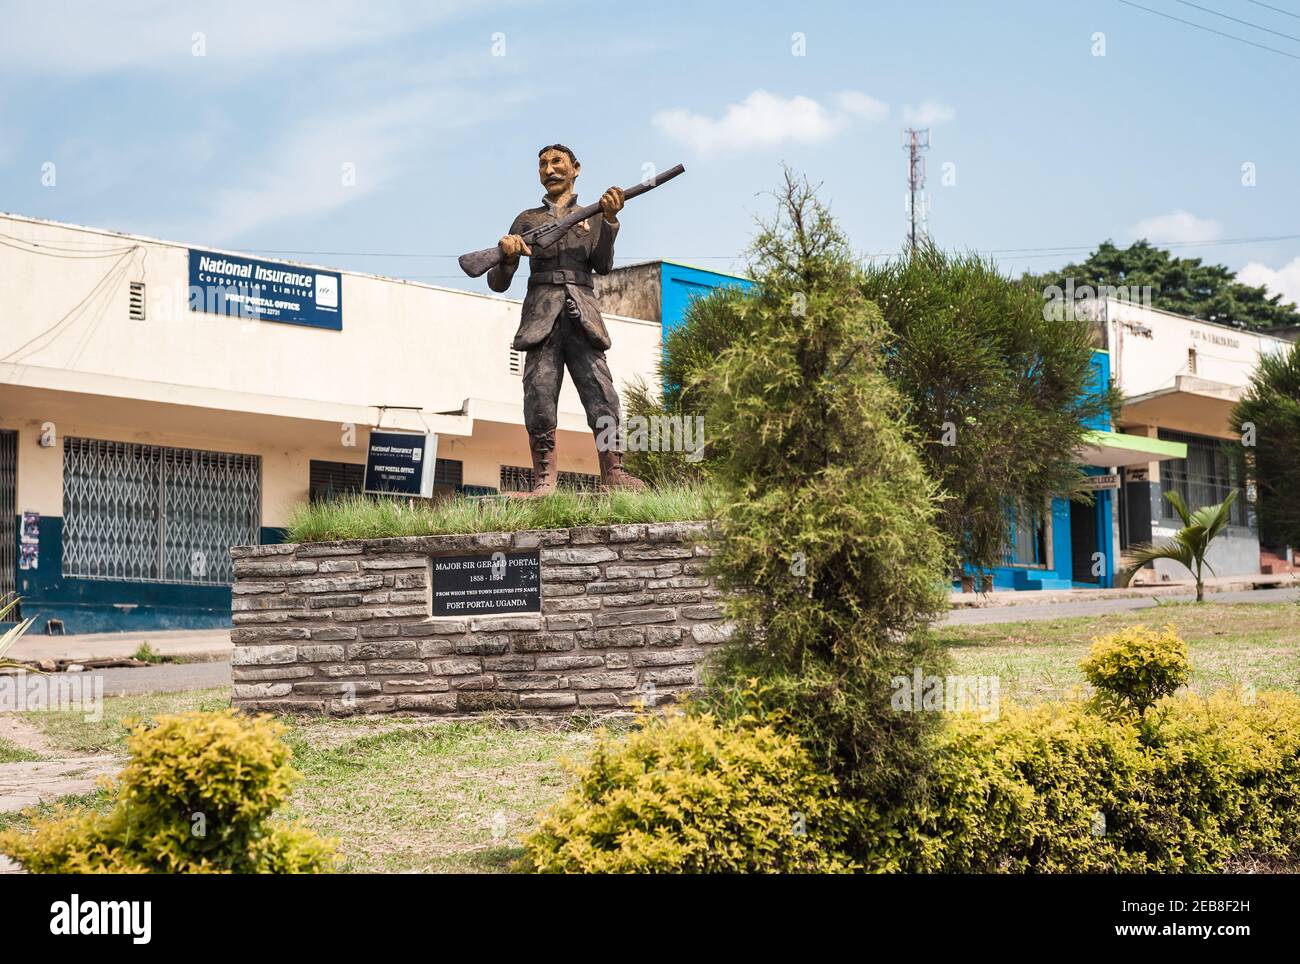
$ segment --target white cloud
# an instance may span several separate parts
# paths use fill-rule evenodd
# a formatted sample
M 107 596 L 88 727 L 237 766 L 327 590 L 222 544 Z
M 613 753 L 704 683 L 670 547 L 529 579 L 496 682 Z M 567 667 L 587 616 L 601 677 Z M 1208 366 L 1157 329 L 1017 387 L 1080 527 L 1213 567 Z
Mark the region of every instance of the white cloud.
M 329 109 L 305 118 L 269 144 L 250 167 L 230 172 L 231 185 L 214 190 L 208 210 L 182 222 L 158 227 L 160 236 L 203 239 L 205 243 L 227 243 L 264 225 L 299 217 L 314 217 L 359 200 L 419 167 L 443 131 L 499 120 L 504 113 L 533 96 L 521 90 L 486 96 L 461 89 L 440 89 L 359 104 L 347 111 Z M 344 184 L 343 164 L 354 165 L 355 184 Z
M 1238 280 L 1245 284 L 1253 286 L 1264 285 L 1270 294 L 1282 294 L 1284 302 L 1300 303 L 1300 256 L 1279 268 L 1274 270 L 1259 262 L 1250 262 L 1236 273 Z
M 950 106 L 931 100 L 925 100 L 919 106 L 905 105 L 903 109 L 903 120 L 909 127 L 928 127 L 953 120 L 955 116 L 955 109 Z
M 653 122 L 664 134 L 705 154 L 792 143 L 819 143 L 827 141 L 858 119 L 878 120 L 887 113 L 887 107 L 865 94 L 848 90 L 836 96 L 834 109 L 802 94 L 787 98 L 762 90 L 755 90 L 740 103 L 729 105 L 721 117 L 716 119 L 682 109 L 662 111 L 654 115 Z
M 1136 239 L 1146 239 L 1154 243 L 1214 241 L 1222 236 L 1222 227 L 1218 222 L 1211 219 L 1202 219 L 1180 209 L 1173 212 L 1143 219 L 1129 229 L 1130 235 Z
M 405 1 L 363 5 L 352 0 L 321 0 L 268 3 L 263 0 L 231 0 L 197 8 L 170 0 L 119 0 L 107 5 L 52 0 L 6 4 L 3 11 L 4 31 L 0 31 L 0 68 L 41 73 L 84 75 L 128 69 L 176 70 L 236 64 L 243 69 L 277 67 L 277 58 L 328 52 L 395 37 L 464 13 L 467 3 L 459 0 Z M 197 58 L 192 52 L 194 34 L 203 34 L 206 56 Z
M 862 92 L 849 90 L 840 93 L 836 98 L 841 110 L 871 122 L 877 122 L 882 120 L 888 115 L 888 108 L 886 104 Z

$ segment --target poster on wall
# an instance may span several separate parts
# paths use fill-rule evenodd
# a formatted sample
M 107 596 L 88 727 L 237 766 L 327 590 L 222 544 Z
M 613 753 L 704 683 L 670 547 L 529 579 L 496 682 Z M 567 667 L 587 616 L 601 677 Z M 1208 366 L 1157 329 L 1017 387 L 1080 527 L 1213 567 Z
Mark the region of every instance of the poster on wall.
M 189 253 L 189 310 L 246 319 L 285 323 L 334 330 L 342 330 L 341 277 L 340 273 L 191 249 Z
M 39 533 L 40 513 L 25 510 L 22 514 L 18 564 L 20 570 L 37 570 L 39 561 Z

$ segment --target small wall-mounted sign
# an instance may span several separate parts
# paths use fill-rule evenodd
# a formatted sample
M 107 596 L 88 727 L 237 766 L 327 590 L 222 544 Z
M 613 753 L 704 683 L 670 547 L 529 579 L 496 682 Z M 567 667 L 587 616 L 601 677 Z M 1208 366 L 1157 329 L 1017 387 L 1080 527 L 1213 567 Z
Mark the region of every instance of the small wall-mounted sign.
M 366 493 L 403 495 L 428 498 L 432 495 L 436 462 L 437 438 L 435 433 L 423 434 L 371 431 L 369 439 L 363 486 Z
M 1124 479 L 1128 482 L 1144 482 L 1149 481 L 1149 469 L 1145 467 L 1129 467 L 1124 469 Z
M 431 561 L 432 615 L 439 616 L 508 614 L 513 613 L 539 613 L 541 609 L 540 570 L 540 554 L 538 550 L 511 553 L 501 552 L 433 557 Z
M 1120 487 L 1120 478 L 1118 474 L 1105 474 L 1085 477 L 1085 487 L 1092 491 L 1097 491 L 1117 489 Z

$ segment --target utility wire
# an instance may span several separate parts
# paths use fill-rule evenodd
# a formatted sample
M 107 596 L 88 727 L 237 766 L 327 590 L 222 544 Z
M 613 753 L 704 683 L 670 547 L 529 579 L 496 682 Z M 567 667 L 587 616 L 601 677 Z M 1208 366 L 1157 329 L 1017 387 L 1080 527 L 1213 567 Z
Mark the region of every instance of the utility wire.
M 1294 60 L 1300 60 L 1300 56 L 1243 38 L 1188 20 L 1127 0 L 1117 0 L 1121 3 L 1207 32 L 1287 57 Z
M 1300 42 L 1300 38 L 1287 34 L 1244 20 L 1221 13 L 1209 8 L 1201 6 L 1188 0 L 1175 0 L 1181 4 L 1218 17 L 1293 41 Z
M 1260 0 L 1249 0 L 1247 1 L 1259 6 L 1300 20 L 1300 14 L 1295 13 L 1266 3 L 1260 2 Z

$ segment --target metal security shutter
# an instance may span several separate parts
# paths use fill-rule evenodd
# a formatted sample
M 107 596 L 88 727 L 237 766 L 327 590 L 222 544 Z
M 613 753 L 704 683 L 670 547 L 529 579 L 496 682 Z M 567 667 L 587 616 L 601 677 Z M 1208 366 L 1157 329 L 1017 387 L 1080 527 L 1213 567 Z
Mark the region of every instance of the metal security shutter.
M 64 438 L 64 486 L 63 575 L 70 577 L 228 586 L 233 580 L 229 547 L 260 542 L 260 459 L 254 456 L 76 438 Z
M 515 466 L 500 466 L 500 492 L 523 492 L 530 491 L 533 485 L 533 472 L 531 468 Z M 600 476 L 561 471 L 557 475 L 557 487 L 568 490 L 594 492 L 599 489 L 601 482 Z
M 16 486 L 17 432 L 0 430 L 0 600 L 10 593 L 16 592 Z

